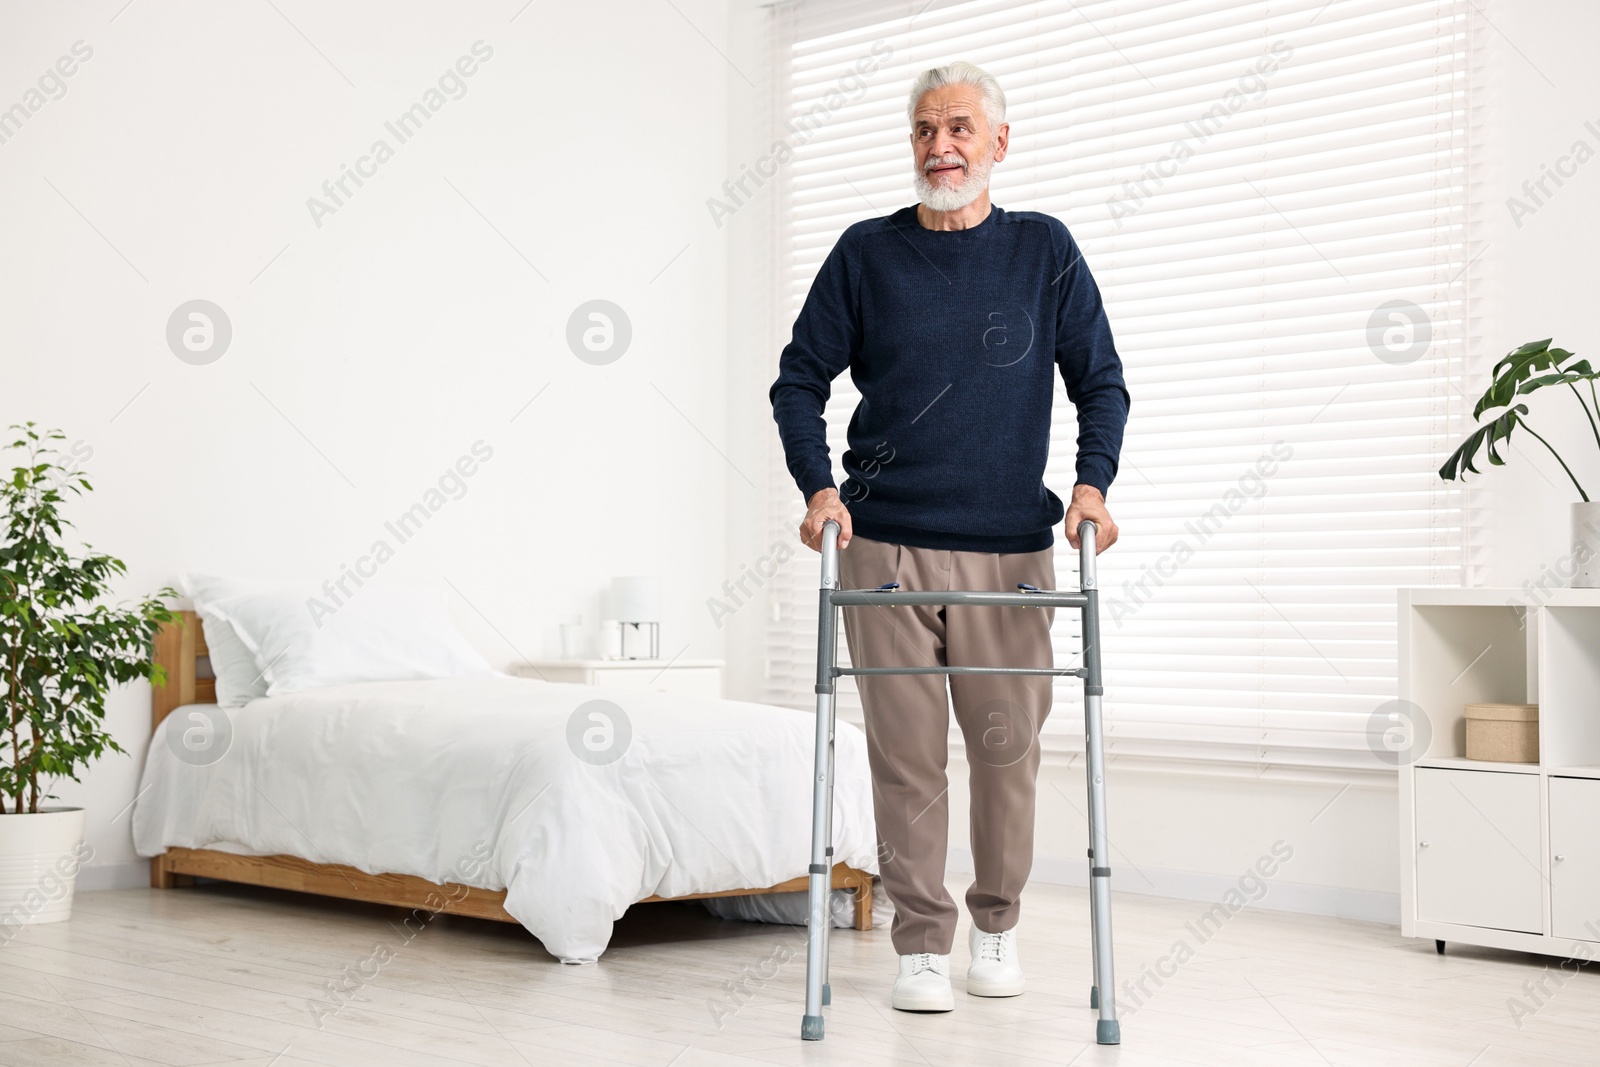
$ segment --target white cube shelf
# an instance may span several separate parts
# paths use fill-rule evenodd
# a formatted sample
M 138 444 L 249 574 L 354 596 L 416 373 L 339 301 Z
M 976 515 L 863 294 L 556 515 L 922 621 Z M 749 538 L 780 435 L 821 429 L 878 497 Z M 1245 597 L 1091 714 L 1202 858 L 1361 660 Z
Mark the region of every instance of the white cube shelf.
M 1546 721 L 1541 705 L 1541 763 L 1546 765 L 1600 767 L 1600 612 L 1595 606 L 1553 605 L 1541 610 L 1539 653 L 1543 698 L 1556 713 Z
M 1419 588 L 1398 591 L 1399 697 L 1420 707 L 1431 729 L 1427 741 L 1399 767 L 1402 934 L 1435 940 L 1441 950 L 1451 941 L 1555 955 L 1591 957 L 1600 952 L 1600 737 L 1600 590 L 1541 590 L 1535 599 L 1522 590 Z M 1539 763 L 1500 763 L 1465 759 L 1465 705 L 1473 703 L 1539 703 Z

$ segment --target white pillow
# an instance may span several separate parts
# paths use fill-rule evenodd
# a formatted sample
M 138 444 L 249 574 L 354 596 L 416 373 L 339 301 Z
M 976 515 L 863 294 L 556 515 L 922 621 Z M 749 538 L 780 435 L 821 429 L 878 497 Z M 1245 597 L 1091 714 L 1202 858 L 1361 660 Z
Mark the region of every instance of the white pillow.
M 211 611 L 231 625 L 262 667 L 270 696 L 357 682 L 424 679 L 499 674 L 455 629 L 447 615 L 442 597 L 435 590 L 367 585 L 329 613 L 330 602 L 319 595 L 281 591 L 245 593 L 215 601 Z
M 217 600 L 251 591 L 259 584 L 207 574 L 186 573 L 179 576 L 180 589 L 190 597 L 199 616 L 215 681 L 216 703 L 224 707 L 242 707 L 251 700 L 267 695 L 267 681 L 254 655 L 239 638 L 231 624 L 217 617 L 210 607 Z

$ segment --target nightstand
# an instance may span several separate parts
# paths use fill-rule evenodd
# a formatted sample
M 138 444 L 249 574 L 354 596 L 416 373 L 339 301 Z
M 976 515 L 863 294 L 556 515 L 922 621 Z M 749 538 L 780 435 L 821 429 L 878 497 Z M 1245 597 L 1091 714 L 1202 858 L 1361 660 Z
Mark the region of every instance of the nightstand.
M 724 664 L 722 660 L 673 660 L 584 659 L 524 661 L 513 665 L 511 673 L 556 683 L 573 683 L 616 688 L 650 690 L 710 699 L 720 699 L 722 695 L 722 676 Z

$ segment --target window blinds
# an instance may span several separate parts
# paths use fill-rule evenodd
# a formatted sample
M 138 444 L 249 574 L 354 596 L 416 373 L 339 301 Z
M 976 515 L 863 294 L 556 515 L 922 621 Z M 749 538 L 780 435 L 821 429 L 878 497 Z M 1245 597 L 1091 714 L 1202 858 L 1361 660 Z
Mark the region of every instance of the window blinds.
M 912 203 L 905 95 L 919 70 L 961 57 L 990 70 L 1008 94 L 1011 154 L 993 170 L 992 197 L 1001 207 L 1048 212 L 1068 224 L 1103 292 L 1133 400 L 1120 473 L 1109 500 L 1123 538 L 1101 561 L 1109 749 L 1113 756 L 1196 758 L 1265 767 L 1371 768 L 1368 717 L 1395 693 L 1395 587 L 1461 583 L 1470 545 L 1463 492 L 1434 473 L 1468 425 L 1461 375 L 1477 358 L 1467 327 L 1476 251 L 1470 214 L 1478 53 L 1462 0 L 1354 0 L 1242 3 L 1231 0 L 1085 0 L 1070 4 L 992 0 L 926 4 L 823 0 L 777 6 L 778 134 L 791 154 L 778 168 L 777 325 L 772 368 L 821 261 L 846 225 Z M 811 708 L 815 647 L 815 557 L 806 552 L 772 585 L 765 700 Z M 1075 423 L 1059 379 L 1047 483 L 1065 501 L 1073 484 Z M 772 536 L 791 539 L 803 509 L 773 432 L 769 466 Z M 1079 684 L 1061 681 L 1045 744 L 1080 748 Z M 847 374 L 836 381 L 827 416 L 837 479 L 855 394 Z M 1070 664 L 1077 644 L 1073 613 L 1057 613 L 1057 664 Z M 1076 585 L 1076 558 L 1057 531 L 1059 583 Z M 840 708 L 859 709 L 851 686 Z

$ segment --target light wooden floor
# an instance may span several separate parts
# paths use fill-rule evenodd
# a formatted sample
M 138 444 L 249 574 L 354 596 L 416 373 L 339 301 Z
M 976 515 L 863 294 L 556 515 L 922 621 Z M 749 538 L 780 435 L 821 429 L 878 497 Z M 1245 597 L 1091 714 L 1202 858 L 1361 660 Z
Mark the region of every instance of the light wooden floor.
M 836 933 L 827 1041 L 800 1042 L 803 930 L 719 921 L 691 905 L 652 905 L 631 911 L 599 966 L 563 967 L 518 927 L 440 917 L 407 940 L 398 911 L 214 884 L 178 891 L 131 890 L 82 894 L 71 922 L 27 929 L 0 949 L 0 1065 L 233 1064 L 255 1067 L 549 1064 L 721 1065 L 726 1064 L 1006 1064 L 1439 1065 L 1449 1067 L 1600 1063 L 1600 974 L 1578 972 L 1517 1027 L 1507 1004 L 1540 974 L 1552 959 L 1464 948 L 1436 957 L 1432 942 L 1406 942 L 1389 926 L 1243 911 L 1203 945 L 1187 925 L 1203 912 L 1199 903 L 1117 896 L 1118 963 L 1124 978 L 1136 978 L 1184 938 L 1196 954 L 1124 1020 L 1121 1048 L 1094 1046 L 1083 891 L 1042 887 L 1030 888 L 1021 940 L 1031 988 L 1019 999 L 985 1000 L 963 995 L 965 928 L 952 961 L 957 978 L 957 1011 L 931 1017 L 896 1013 L 887 1006 L 894 956 L 886 931 Z M 345 996 L 325 1001 L 341 972 L 348 976 Z M 320 1028 L 309 1004 L 327 1006 Z

